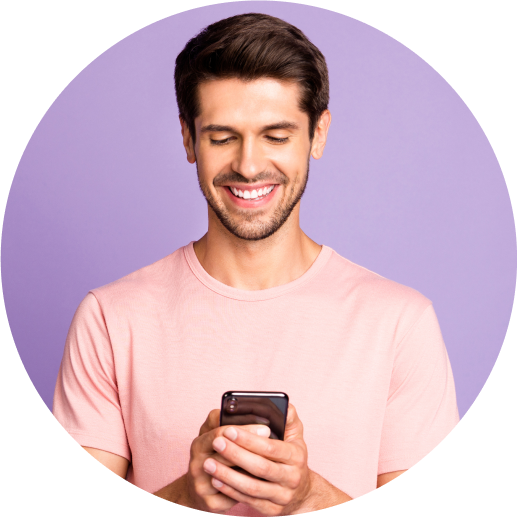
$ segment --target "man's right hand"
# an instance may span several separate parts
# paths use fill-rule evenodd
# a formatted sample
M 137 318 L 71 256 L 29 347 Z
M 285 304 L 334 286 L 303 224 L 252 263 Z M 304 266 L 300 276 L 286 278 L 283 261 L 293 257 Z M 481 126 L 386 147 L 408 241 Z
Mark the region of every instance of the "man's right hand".
M 175 503 L 189 508 L 206 512 L 222 514 L 237 504 L 238 502 L 219 492 L 212 484 L 212 477 L 205 469 L 210 463 L 207 459 L 212 458 L 230 467 L 234 466 L 213 449 L 212 443 L 218 436 L 222 436 L 223 432 L 228 426 L 219 427 L 220 409 L 214 409 L 210 413 L 199 431 L 199 436 L 194 439 L 190 448 L 190 459 L 189 468 L 185 480 L 186 485 L 184 493 Z M 264 436 L 270 436 L 270 429 L 264 425 L 255 425 L 251 424 L 241 426 L 246 430 Z

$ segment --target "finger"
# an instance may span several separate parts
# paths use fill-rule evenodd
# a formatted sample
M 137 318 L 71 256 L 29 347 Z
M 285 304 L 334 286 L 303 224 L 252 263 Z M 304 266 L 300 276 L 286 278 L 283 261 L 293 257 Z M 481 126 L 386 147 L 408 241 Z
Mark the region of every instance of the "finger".
M 222 513 L 230 509 L 237 504 L 237 501 L 220 492 L 217 488 L 213 486 L 211 476 L 204 474 L 202 479 L 197 479 L 193 486 L 195 494 L 202 500 L 202 505 L 204 505 L 206 510 L 218 513 Z
M 211 478 L 204 470 L 201 462 L 197 467 L 191 464 L 189 474 L 192 488 L 197 497 L 202 500 L 203 509 L 206 509 L 211 512 L 222 513 L 233 507 L 238 502 L 221 493 L 212 485 Z
M 239 492 L 252 498 L 259 499 L 266 499 L 276 503 L 282 502 L 286 499 L 285 494 L 288 490 L 283 488 L 278 484 L 260 480 L 236 471 L 221 464 L 210 458 L 205 461 L 204 466 L 205 471 L 220 482 L 233 488 Z M 216 489 L 217 487 L 212 480 L 212 484 Z
M 214 458 L 217 461 L 225 465 L 230 467 L 234 467 L 235 465 L 229 460 L 225 458 L 218 453 L 216 453 L 210 457 Z
M 240 467 L 252 475 L 262 479 L 288 486 L 294 483 L 289 479 L 292 474 L 290 466 L 267 459 L 257 454 L 251 452 L 241 447 L 222 437 L 217 437 L 213 443 L 214 450 L 234 465 Z
M 284 507 L 268 500 L 255 498 L 241 493 L 230 486 L 223 483 L 215 478 L 212 478 L 212 485 L 223 494 L 235 501 L 247 504 L 247 505 L 265 515 L 280 515 Z
M 299 420 L 295 406 L 293 404 L 289 403 L 286 421 L 286 426 L 291 426 L 295 425 L 297 420 Z
M 293 457 L 296 452 L 293 445 L 279 440 L 274 440 L 262 437 L 249 432 L 245 429 L 240 427 L 228 427 L 223 430 L 222 435 L 228 439 L 228 443 L 233 443 L 246 450 L 267 459 L 283 464 L 293 465 L 297 462 L 297 458 Z M 229 458 L 225 452 L 224 457 Z
M 209 414 L 207 418 L 203 424 L 200 429 L 199 434 L 200 435 L 204 434 L 218 427 L 220 422 L 220 409 L 213 409 Z
M 295 407 L 291 404 L 289 404 L 287 413 L 285 430 L 284 441 L 289 442 L 303 437 L 303 425 L 298 415 Z
M 204 433 L 199 436 L 194 440 L 192 448 L 192 455 L 201 454 L 212 454 L 213 452 L 212 442 L 217 436 L 221 436 L 226 428 L 226 426 L 223 426 Z M 251 434 L 265 437 L 270 435 L 270 429 L 263 425 L 249 425 L 238 427 L 241 429 L 245 429 Z
M 254 415 L 267 421 L 260 422 L 270 427 L 283 437 L 283 432 L 285 424 L 285 414 L 269 399 L 260 398 L 258 399 L 246 398 L 240 400 L 236 408 L 225 407 L 224 412 L 224 420 L 226 425 L 236 425 L 240 423 L 237 419 L 237 415 Z

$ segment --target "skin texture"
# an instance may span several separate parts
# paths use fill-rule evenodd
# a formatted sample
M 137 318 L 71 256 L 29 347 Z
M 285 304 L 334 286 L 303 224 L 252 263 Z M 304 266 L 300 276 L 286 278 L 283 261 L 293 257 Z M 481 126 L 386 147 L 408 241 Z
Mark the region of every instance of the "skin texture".
M 287 515 L 309 511 L 348 501 L 349 497 L 328 483 L 325 498 L 321 498 L 321 478 L 307 467 L 307 448 L 303 438 L 303 426 L 293 405 L 289 405 L 284 441 L 273 440 L 252 434 L 239 427 L 227 427 L 220 436 L 213 441 L 212 446 L 226 461 L 243 468 L 251 474 L 262 479 L 256 479 L 236 471 L 214 459 L 206 459 L 202 468 L 212 476 L 212 485 L 222 493 L 235 500 L 246 504 L 266 515 Z
M 291 282 L 305 273 L 319 254 L 321 247 L 304 234 L 299 225 L 299 202 L 295 205 L 282 226 L 269 237 L 258 240 L 246 240 L 237 236 L 226 228 L 212 207 L 225 215 L 242 235 L 258 237 L 267 235 L 272 226 L 272 220 L 285 213 L 302 192 L 306 182 L 309 156 L 318 159 L 322 156 L 331 119 L 329 111 L 323 113 L 311 143 L 309 136 L 309 118 L 298 106 L 299 91 L 296 84 L 267 79 L 245 82 L 238 79 L 215 80 L 199 86 L 201 112 L 195 121 L 197 135 L 195 145 L 185 123 L 182 120 L 182 134 L 188 161 L 197 164 L 198 179 L 203 192 L 209 201 L 208 210 L 209 225 L 207 234 L 196 243 L 194 249 L 204 269 L 217 280 L 236 288 L 249 290 L 264 289 Z M 265 183 L 276 185 L 268 204 L 259 208 L 243 209 L 237 206 L 227 188 L 230 183 L 244 189 Z M 267 129 L 276 124 L 291 125 L 283 129 Z M 208 130 L 227 126 L 230 130 Z
M 293 281 L 304 274 L 318 256 L 321 247 L 304 234 L 299 225 L 300 200 L 307 182 L 309 158 L 318 159 L 323 155 L 331 119 L 330 111 L 322 112 L 312 140 L 309 136 L 309 117 L 299 109 L 299 91 L 296 83 L 267 79 L 244 82 L 238 79 L 212 80 L 199 86 L 200 114 L 195 121 L 196 137 L 194 141 L 185 122 L 180 119 L 183 141 L 189 163 L 196 164 L 199 184 L 207 200 L 209 225 L 207 233 L 193 246 L 202 267 L 214 278 L 232 287 L 247 290 L 267 289 Z M 294 406 L 289 404 L 284 442 L 269 439 L 269 427 L 257 425 L 219 427 L 219 410 L 211 411 L 192 444 L 188 472 L 154 494 L 184 506 L 222 514 L 240 501 L 267 515 L 288 515 L 326 508 L 350 500 L 349 496 L 309 469 L 307 463 L 308 450 L 303 438 L 303 426 Z M 121 477 L 127 476 L 128 460 L 107 452 L 87 448 L 88 452 Z M 268 185 L 275 189 L 260 202 L 245 201 L 234 196 L 228 187 L 250 190 Z M 377 486 L 382 486 L 404 472 L 400 471 L 378 475 Z M 252 477 L 235 470 L 230 466 L 238 466 L 257 477 Z

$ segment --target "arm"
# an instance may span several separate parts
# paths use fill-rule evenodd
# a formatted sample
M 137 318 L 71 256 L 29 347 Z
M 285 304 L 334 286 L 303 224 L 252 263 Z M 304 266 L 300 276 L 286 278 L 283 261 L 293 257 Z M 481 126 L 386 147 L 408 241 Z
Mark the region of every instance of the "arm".
M 377 481 L 377 488 L 379 488 L 384 485 L 396 478 L 405 472 L 407 471 L 405 470 L 399 470 L 401 471 L 396 471 L 382 474 L 378 476 Z
M 336 505 L 351 499 L 316 473 L 311 472 L 311 484 L 313 488 L 313 492 L 315 496 L 311 502 L 311 506 L 322 508 Z M 175 503 L 192 508 L 199 508 L 205 506 L 196 502 L 196 496 L 193 497 L 189 488 L 188 474 L 185 474 L 170 484 L 159 490 L 154 495 Z M 126 477 L 129 461 L 125 458 L 109 452 L 89 447 L 82 447 L 97 460 L 113 472 L 123 478 Z M 237 501 L 232 501 L 230 507 L 234 505 Z M 213 494 L 202 494 L 205 496 Z M 214 489 L 214 493 L 218 492 Z
M 126 477 L 129 464 L 127 459 L 109 452 L 89 447 L 82 447 L 97 460 L 113 472 L 123 478 Z M 184 506 L 193 507 L 187 496 L 187 476 L 186 474 L 154 494 L 157 496 Z M 312 486 L 316 488 L 316 492 L 322 495 L 322 500 L 329 502 L 328 506 L 333 506 L 345 501 L 341 501 L 343 492 L 332 485 L 319 475 L 311 471 L 312 478 Z M 405 470 L 382 474 L 378 476 L 377 487 L 381 487 L 402 474 Z
M 298 508 L 292 511 L 292 514 L 305 513 L 309 511 L 313 511 L 327 508 L 350 501 L 352 498 L 345 493 L 334 486 L 320 475 L 312 471 L 309 471 L 311 489 L 304 503 Z
M 195 503 L 192 497 L 190 496 L 188 486 L 187 473 L 173 482 L 154 493 L 154 495 L 174 503 L 191 508 L 195 508 Z
M 349 496 L 332 485 L 321 476 L 311 471 L 313 491 L 318 495 L 318 499 L 314 500 L 311 505 L 319 509 L 337 505 L 352 499 Z M 379 488 L 407 471 L 404 470 L 381 474 L 377 478 L 377 488 Z
M 127 459 L 115 454 L 102 450 L 89 447 L 83 447 L 88 453 L 110 470 L 121 477 L 125 479 L 128 470 L 129 462 Z
M 194 508 L 193 503 L 188 496 L 187 483 L 187 475 L 185 475 L 153 494 L 175 503 Z M 82 447 L 98 461 L 114 473 L 125 479 L 129 465 L 129 461 L 125 458 L 109 452 L 89 447 Z
M 84 446 L 85 450 L 115 473 L 122 477 L 126 476 L 131 451 L 127 442 L 127 436 L 118 391 L 118 383 L 114 366 L 114 356 L 104 314 L 96 297 L 90 292 L 83 300 L 76 311 L 68 333 L 63 357 L 56 384 L 53 405 L 53 413 L 56 418 L 78 443 Z

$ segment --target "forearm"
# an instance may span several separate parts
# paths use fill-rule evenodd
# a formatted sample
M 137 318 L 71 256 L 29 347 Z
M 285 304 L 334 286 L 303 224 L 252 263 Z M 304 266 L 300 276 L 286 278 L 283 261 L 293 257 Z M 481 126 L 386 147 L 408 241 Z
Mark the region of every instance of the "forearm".
M 187 480 L 187 473 L 173 482 L 154 493 L 154 495 L 183 506 L 195 508 L 189 495 Z
M 334 486 L 317 473 L 310 471 L 310 486 L 308 494 L 301 506 L 291 513 L 294 514 L 298 514 L 323 509 L 343 503 L 351 500 L 352 498 L 345 493 Z

